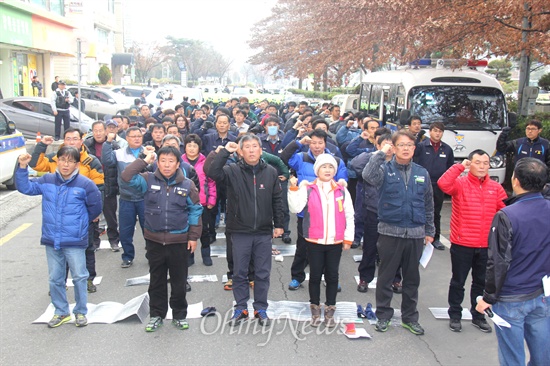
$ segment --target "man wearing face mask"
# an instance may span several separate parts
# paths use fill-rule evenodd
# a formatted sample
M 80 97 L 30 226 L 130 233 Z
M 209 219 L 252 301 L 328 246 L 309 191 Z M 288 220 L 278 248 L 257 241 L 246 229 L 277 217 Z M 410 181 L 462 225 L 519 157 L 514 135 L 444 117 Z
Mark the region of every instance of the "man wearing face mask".
M 276 116 L 269 116 L 264 121 L 264 125 L 266 133 L 259 136 L 262 143 L 262 147 L 263 151 L 276 156 L 279 157 L 283 150 L 282 144 L 283 133 L 280 129 L 280 118 Z M 290 217 L 287 198 L 288 188 L 288 182 L 282 171 L 278 171 L 278 175 L 282 190 L 283 212 L 283 226 L 284 232 L 282 236 L 282 239 L 285 244 L 290 244 L 291 242 L 289 226 Z

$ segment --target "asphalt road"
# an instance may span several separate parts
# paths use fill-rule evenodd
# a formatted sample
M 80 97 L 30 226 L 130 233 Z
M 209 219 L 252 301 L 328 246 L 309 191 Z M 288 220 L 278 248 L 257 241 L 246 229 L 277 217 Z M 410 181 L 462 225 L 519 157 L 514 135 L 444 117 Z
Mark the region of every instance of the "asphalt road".
M 114 324 L 91 324 L 84 328 L 77 328 L 71 323 L 52 330 L 44 324 L 32 324 L 44 311 L 49 304 L 46 260 L 44 248 L 39 245 L 41 219 L 40 198 L 2 192 L 0 196 L 0 298 L 1 303 L 0 342 L 0 365 L 61 364 L 83 365 L 112 364 L 144 365 L 163 364 L 345 364 L 423 365 L 498 365 L 495 335 L 483 333 L 463 320 L 463 333 L 453 333 L 448 328 L 448 321 L 434 319 L 427 307 L 446 307 L 450 268 L 449 251 L 436 251 L 427 269 L 421 269 L 421 283 L 419 300 L 420 322 L 426 330 L 425 336 L 415 336 L 395 323 L 387 333 L 379 334 L 365 319 L 364 326 L 373 339 L 348 340 L 341 332 L 314 331 L 295 321 L 275 322 L 268 333 L 252 326 L 237 333 L 219 323 L 220 318 L 190 319 L 190 330 L 177 330 L 168 321 L 157 333 L 145 333 L 143 324 L 134 317 Z M 136 232 L 135 240 L 137 253 L 134 265 L 128 269 L 120 268 L 120 253 L 103 250 L 96 252 L 97 272 L 103 279 L 96 293 L 89 295 L 89 302 L 96 304 L 106 301 L 125 302 L 147 291 L 147 286 L 124 287 L 125 279 L 148 274 L 148 267 L 144 255 L 144 239 Z M 285 257 L 284 262 L 273 262 L 269 300 L 308 301 L 307 287 L 294 291 L 289 291 L 291 257 Z M 190 304 L 202 301 L 205 306 L 215 306 L 224 317 L 229 314 L 233 301 L 232 292 L 224 291 L 222 282 L 212 283 L 193 283 L 193 290 L 187 295 Z M 352 255 L 361 253 L 360 249 L 353 249 L 343 255 L 340 266 L 340 279 L 343 289 L 336 301 L 354 301 L 360 304 L 374 303 L 374 289 L 365 294 L 357 293 L 354 277 L 357 271 Z M 198 254 L 195 265 L 190 268 L 190 274 L 216 274 L 220 280 L 226 270 L 226 258 L 214 258 L 214 267 L 205 267 Z M 450 202 L 445 202 L 443 212 L 444 236 L 448 231 Z M 22 224 L 32 224 L 6 241 Z M 402 295 L 394 295 L 394 308 L 399 308 Z M 68 289 L 69 300 L 73 299 L 73 289 Z M 224 239 L 219 239 L 214 245 L 224 245 Z M 295 228 L 295 219 L 290 226 Z M 468 303 L 468 294 L 463 305 Z

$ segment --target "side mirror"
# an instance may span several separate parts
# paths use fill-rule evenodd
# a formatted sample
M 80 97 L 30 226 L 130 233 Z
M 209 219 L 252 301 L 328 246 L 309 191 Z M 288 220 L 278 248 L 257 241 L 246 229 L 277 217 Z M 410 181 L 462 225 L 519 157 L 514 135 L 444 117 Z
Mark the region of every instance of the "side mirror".
M 11 121 L 8 121 L 7 127 L 8 129 L 8 134 L 10 134 L 14 133 L 16 129 L 16 125 L 15 122 Z
M 116 104 L 116 102 L 113 98 L 109 98 L 111 99 L 108 99 L 108 102 L 111 104 Z
M 403 109 L 400 114 L 399 117 L 399 123 L 403 126 L 407 125 L 408 120 L 411 114 L 409 109 Z
M 508 123 L 510 127 L 514 128 L 517 124 L 517 114 L 513 112 L 509 112 L 508 115 Z

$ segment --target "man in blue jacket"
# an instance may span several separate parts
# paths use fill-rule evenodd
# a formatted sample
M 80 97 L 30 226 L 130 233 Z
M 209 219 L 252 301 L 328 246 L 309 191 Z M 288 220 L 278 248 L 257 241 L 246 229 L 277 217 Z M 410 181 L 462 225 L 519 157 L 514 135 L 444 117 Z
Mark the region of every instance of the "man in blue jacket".
M 87 326 L 87 280 L 89 275 L 86 266 L 86 259 L 85 252 L 88 245 L 88 230 L 90 222 L 98 220 L 102 209 L 101 193 L 93 181 L 79 174 L 80 153 L 75 147 L 65 146 L 60 148 L 57 154 L 57 168 L 55 173 L 49 173 L 37 179 L 29 180 L 27 168 L 32 156 L 27 153 L 19 156 L 19 168 L 16 173 L 16 184 L 18 191 L 29 196 L 42 195 L 42 214 L 43 218 L 41 244 L 45 246 L 48 264 L 51 301 L 55 308 L 55 314 L 48 324 L 50 328 L 57 327 L 71 320 L 65 286 L 66 265 L 68 265 L 73 279 L 76 305 L 73 310 L 76 327 Z
M 525 340 L 530 354 L 529 365 L 547 365 L 550 360 L 550 349 L 548 342 L 550 335 L 550 304 L 548 290 L 544 291 L 543 278 L 550 275 L 550 228 L 547 221 L 550 216 L 550 201 L 544 198 L 541 193 L 544 188 L 548 173 L 544 164 L 533 158 L 523 158 L 516 164 L 512 178 L 512 185 L 515 196 L 506 201 L 508 206 L 497 212 L 493 220 L 488 240 L 489 244 L 485 287 L 483 298 L 478 301 L 476 310 L 481 313 L 491 306 L 494 312 L 511 324 L 510 328 L 496 327 L 499 360 L 501 365 L 525 365 Z
M 121 176 L 122 180 L 143 194 L 145 199 L 145 222 L 144 233 L 150 270 L 150 283 L 148 291 L 150 299 L 150 320 L 146 327 L 146 332 L 154 332 L 162 325 L 168 309 L 167 277 L 169 272 L 171 287 L 170 304 L 172 308 L 173 319 L 172 324 L 179 329 L 185 329 L 189 327 L 187 320 L 186 281 L 188 273 L 187 264 L 189 253 L 194 251 L 202 231 L 202 207 L 197 189 L 192 181 L 186 178 L 180 166 L 181 160 L 179 149 L 170 146 L 158 149 L 157 167 L 154 172 L 141 173 L 147 166 L 155 161 L 155 151 L 149 151 L 144 159 L 137 159 L 126 167 Z

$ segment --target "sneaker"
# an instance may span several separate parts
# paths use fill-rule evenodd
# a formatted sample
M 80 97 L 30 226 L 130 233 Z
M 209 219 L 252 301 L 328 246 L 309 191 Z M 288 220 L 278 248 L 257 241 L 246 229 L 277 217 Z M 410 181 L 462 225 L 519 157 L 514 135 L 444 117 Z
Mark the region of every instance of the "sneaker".
M 391 325 L 391 320 L 389 319 L 378 319 L 375 326 L 375 330 L 379 332 L 386 332 L 389 328 L 390 323 Z
M 492 332 L 492 328 L 491 327 L 485 319 L 473 319 L 472 321 L 472 325 L 473 325 L 483 332 L 487 333 L 491 333 Z
M 186 319 L 173 319 L 172 322 L 173 325 L 177 328 L 181 330 L 184 330 L 189 328 L 189 325 Z
M 111 251 L 114 252 L 119 252 L 120 250 L 119 244 L 117 243 L 115 244 L 111 244 Z
M 359 247 L 360 245 L 360 241 L 353 241 L 351 245 L 351 249 L 355 249 Z
M 338 283 L 337 292 L 341 292 L 342 291 L 342 287 L 341 287 L 340 283 Z
M 363 293 L 369 292 L 368 291 L 368 283 L 366 281 L 362 280 L 361 279 L 357 287 L 357 291 Z
M 224 290 L 229 291 L 233 290 L 232 289 L 232 285 L 233 285 L 232 279 L 228 279 L 228 280 L 224 285 Z
M 84 326 L 88 325 L 87 319 L 85 315 L 83 314 L 75 314 L 75 323 L 76 327 L 84 327 Z
M 270 326 L 271 322 L 272 321 L 268 318 L 267 313 L 265 309 L 261 309 L 259 310 L 255 310 L 254 313 L 254 318 L 260 319 L 259 320 L 259 324 L 262 326 Z
M 282 239 L 283 243 L 288 244 L 290 244 L 292 241 L 289 234 L 288 233 L 284 233 L 282 236 Z
M 93 280 L 87 280 L 87 292 L 90 293 L 95 293 L 97 291 L 97 287 L 93 284 Z
M 402 285 L 400 282 L 394 282 L 392 285 L 392 289 L 394 293 L 401 294 L 403 292 Z
M 456 332 L 461 332 L 462 328 L 460 319 L 450 319 L 449 326 L 451 331 Z
M 250 288 L 254 289 L 254 281 L 249 281 L 249 284 Z
M 163 324 L 163 320 L 162 318 L 157 316 L 158 317 L 151 317 L 149 322 L 146 326 L 145 331 L 148 332 L 154 332 L 160 328 Z
M 247 320 L 249 316 L 248 311 L 248 310 L 239 309 L 235 309 L 233 316 L 230 320 L 230 325 L 232 326 L 236 326 L 240 324 L 243 321 Z
M 408 330 L 412 333 L 416 335 L 422 335 L 424 334 L 424 330 L 418 322 L 410 322 L 408 323 L 402 322 L 401 326 Z
M 186 282 L 186 292 L 191 292 L 192 289 L 189 283 L 190 282 Z
M 121 266 L 121 268 L 127 268 L 131 267 L 133 263 L 132 260 L 123 260 Z
M 432 244 L 435 249 L 443 251 L 444 249 L 445 251 L 445 246 L 438 240 L 434 240 L 434 242 Z
M 298 290 L 302 285 L 298 280 L 294 279 L 292 279 L 292 280 L 289 284 L 288 288 L 290 289 L 288 290 Z
M 48 322 L 48 327 L 53 328 L 57 327 L 71 320 L 71 316 L 69 315 L 54 315 L 52 319 Z

